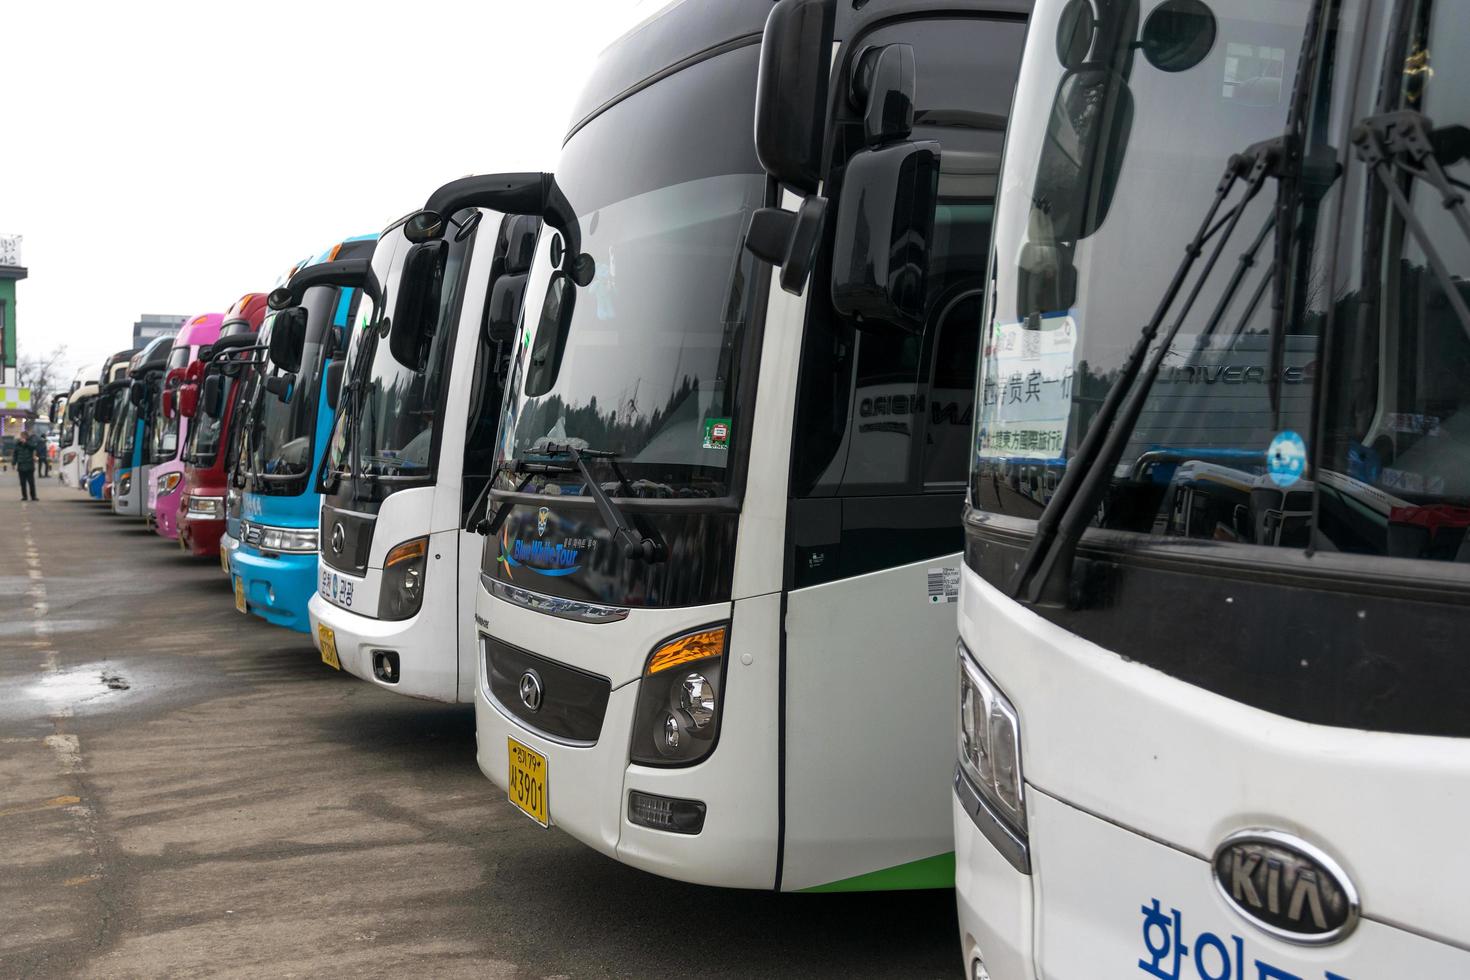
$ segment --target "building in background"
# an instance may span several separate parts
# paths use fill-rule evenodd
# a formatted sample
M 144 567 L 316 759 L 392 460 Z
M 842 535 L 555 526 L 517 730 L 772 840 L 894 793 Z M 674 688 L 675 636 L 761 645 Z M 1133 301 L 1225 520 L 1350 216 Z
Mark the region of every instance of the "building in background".
M 140 349 L 150 341 L 161 336 L 175 336 L 187 318 L 183 315 L 142 314 L 133 326 L 132 342 L 135 349 Z
M 29 271 L 23 266 L 21 253 L 22 235 L 0 235 L 0 386 L 12 386 L 17 384 L 16 304 L 16 284 L 27 277 Z

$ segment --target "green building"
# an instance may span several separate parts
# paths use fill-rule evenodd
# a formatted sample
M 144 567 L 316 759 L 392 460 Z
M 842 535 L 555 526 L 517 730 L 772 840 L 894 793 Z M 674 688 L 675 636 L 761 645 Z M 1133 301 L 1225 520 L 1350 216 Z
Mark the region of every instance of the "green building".
M 27 277 L 27 270 L 21 263 L 21 236 L 0 235 L 0 450 L 8 449 L 10 442 L 8 438 L 18 432 L 22 421 L 29 416 L 34 407 L 30 402 L 30 391 L 18 387 L 17 365 L 17 283 Z
M 16 325 L 16 284 L 27 276 L 28 272 L 21 262 L 21 236 L 0 235 L 0 385 L 16 385 L 17 360 Z

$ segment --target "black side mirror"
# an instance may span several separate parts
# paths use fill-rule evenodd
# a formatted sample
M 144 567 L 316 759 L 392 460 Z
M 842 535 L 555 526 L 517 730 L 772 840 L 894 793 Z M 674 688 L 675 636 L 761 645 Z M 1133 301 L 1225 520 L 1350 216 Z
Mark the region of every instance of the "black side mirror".
M 540 220 L 529 216 L 514 216 L 505 218 L 502 228 L 502 235 L 504 250 L 503 269 L 492 284 L 485 319 L 485 340 L 489 343 L 496 343 L 512 338 L 519 321 L 530 269 L 533 262 L 537 239 L 541 224 Z
M 391 319 L 388 348 L 396 361 L 413 370 L 420 370 L 425 362 L 437 320 L 449 245 L 441 238 L 412 245 L 407 254 Z
M 546 394 L 554 386 L 564 353 L 575 305 L 577 288 L 570 276 L 558 269 L 550 278 L 528 363 L 523 388 L 525 396 L 536 397 Z
M 324 373 L 327 401 L 330 408 L 334 411 L 338 409 L 340 398 L 340 391 L 345 370 L 345 358 L 338 357 L 331 360 Z
M 297 306 L 278 311 L 272 321 L 268 352 L 271 363 L 282 371 L 293 372 L 299 369 L 304 348 L 308 319 L 307 312 L 303 307 Z
M 112 398 L 104 396 L 97 399 L 96 409 L 93 416 L 99 421 L 105 424 L 111 423 L 113 416 L 113 410 L 114 406 Z
M 832 302 L 838 313 L 855 319 L 860 328 L 888 324 L 913 333 L 923 329 L 928 259 L 932 241 L 938 186 L 940 151 L 938 142 L 924 141 L 861 151 L 848 163 L 836 220 L 832 273 Z
M 222 375 L 210 371 L 205 377 L 202 386 L 202 394 L 200 402 L 200 410 L 210 418 L 220 418 L 223 414 L 223 393 L 224 389 Z
M 850 84 L 849 101 L 862 115 L 865 147 L 852 156 L 843 175 L 836 221 L 831 285 L 834 308 L 862 328 L 889 326 L 912 332 L 923 330 L 928 262 L 936 210 L 941 146 L 935 141 L 907 142 L 913 128 L 916 75 L 912 48 L 904 43 L 865 49 L 857 58 Z
M 756 95 L 755 150 L 763 169 L 777 181 L 804 194 L 815 194 L 821 179 L 822 152 L 834 28 L 834 0 L 780 0 L 772 8 L 764 27 Z
M 141 408 L 146 401 L 147 391 L 146 382 L 140 379 L 131 384 L 129 390 L 129 401 L 136 408 Z M 100 418 L 103 402 L 99 399 L 97 409 L 94 413 L 94 417 Z
M 295 387 L 296 377 L 294 373 L 287 372 L 282 374 L 268 376 L 264 381 L 264 386 L 267 392 L 273 395 L 285 403 L 289 404 Z
M 780 284 L 789 293 L 800 294 L 812 269 L 825 218 L 826 201 L 815 195 L 822 177 L 822 157 L 835 13 L 833 0 L 778 0 L 768 17 L 763 34 L 756 100 L 755 140 L 757 156 L 768 176 L 805 196 L 797 212 L 765 207 L 753 214 L 745 245 L 757 257 L 781 269 Z

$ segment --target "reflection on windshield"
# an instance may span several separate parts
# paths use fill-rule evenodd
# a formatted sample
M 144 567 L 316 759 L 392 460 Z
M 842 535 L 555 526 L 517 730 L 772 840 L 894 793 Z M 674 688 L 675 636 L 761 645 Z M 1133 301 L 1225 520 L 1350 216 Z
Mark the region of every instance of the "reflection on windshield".
M 463 292 L 463 277 L 473 236 L 458 243 L 450 235 L 434 323 L 423 326 L 434 333 L 424 372 L 400 364 L 391 352 L 387 335 L 392 321 L 385 315 L 371 330 L 365 331 L 357 354 L 371 357 L 354 406 L 358 471 L 362 476 L 422 480 L 431 477 L 433 441 Z M 394 310 L 408 249 L 400 241 L 385 292 L 384 309 Z
M 609 108 L 569 139 L 557 168 L 557 182 L 579 217 L 583 249 L 596 261 L 593 282 L 574 293 L 574 310 L 555 384 L 543 395 L 528 398 L 521 389 L 550 278 L 552 231 L 545 230 L 527 287 L 523 323 L 527 326 L 510 382 L 499 456 L 503 462 L 555 443 L 615 453 L 629 485 L 614 492 L 639 496 L 721 496 L 728 493 L 728 462 L 748 436 L 736 393 L 753 299 L 754 261 L 741 245 L 750 213 L 764 204 L 765 182 L 750 140 L 758 49 L 749 45 L 682 69 L 675 84 L 657 83 Z M 580 478 L 533 481 L 528 491 L 554 493 L 581 493 Z M 605 464 L 597 463 L 597 473 L 613 478 Z M 506 474 L 501 485 L 520 485 Z
M 514 431 L 514 456 L 562 443 L 619 453 L 637 494 L 661 495 L 679 489 L 716 491 L 723 478 L 735 414 L 734 392 L 730 387 L 736 339 L 746 314 L 744 300 L 751 267 L 740 246 L 749 213 L 760 206 L 765 182 L 750 174 L 701 179 L 637 196 L 579 217 L 586 233 L 582 245 L 597 263 L 596 278 L 580 295 L 556 389 L 550 395 L 525 401 Z M 544 274 L 531 279 L 531 296 L 544 292 Z
M 265 376 L 277 379 L 280 386 L 290 381 L 289 401 L 267 390 L 263 383 L 256 384 L 248 456 L 251 471 L 257 476 L 276 479 L 304 477 L 311 470 L 324 356 L 322 345 L 334 331 L 324 328 L 327 319 L 340 331 L 349 321 L 356 291 L 317 286 L 307 290 L 302 303 L 307 312 L 306 346 L 293 381 L 288 374 L 272 364 Z M 275 314 L 270 314 L 262 331 L 262 343 L 268 343 L 269 333 L 265 328 L 273 325 Z
M 224 410 L 222 406 L 220 418 L 212 416 L 200 409 L 191 421 L 187 438 L 187 459 L 194 466 L 204 468 L 212 466 L 217 458 L 220 446 Z M 221 395 L 219 405 L 227 406 L 234 394 L 234 379 L 221 374 Z
M 981 358 L 972 497 L 978 507 L 1024 517 L 1038 516 L 1161 298 L 1232 154 L 1284 132 L 1288 97 L 1308 4 L 1237 8 L 1212 3 L 1219 33 L 1200 61 L 1166 71 L 1136 52 L 1150 4 L 1124 1 L 1101 5 L 1092 33 L 1030 31 L 1015 108 L 1015 118 L 1045 120 L 1046 124 L 1013 128 L 1008 144 L 995 239 L 996 280 Z M 1271 192 L 1252 201 L 1218 266 L 1189 308 L 1120 461 L 1101 519 L 1107 526 L 1170 534 L 1183 522 L 1211 537 L 1279 544 L 1298 541 L 1288 530 L 1257 530 L 1248 505 L 1276 487 L 1268 477 L 1268 450 L 1282 431 L 1309 432 L 1320 320 L 1298 319 L 1286 340 L 1280 416 L 1274 415 L 1268 394 L 1270 303 L 1259 298 L 1270 274 L 1271 235 L 1263 234 L 1262 260 L 1246 270 L 1234 292 L 1227 292 L 1237 260 L 1271 215 Z M 1208 521 L 1187 507 L 1200 486 L 1229 489 L 1231 504 Z M 1065 0 L 1040 0 L 1032 23 L 1056 24 Z M 1265 508 L 1294 514 L 1289 502 Z

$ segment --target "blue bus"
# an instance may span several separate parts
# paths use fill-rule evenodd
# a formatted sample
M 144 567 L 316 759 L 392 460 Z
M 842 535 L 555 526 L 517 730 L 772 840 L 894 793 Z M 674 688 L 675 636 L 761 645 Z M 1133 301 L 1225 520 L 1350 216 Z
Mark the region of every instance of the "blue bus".
M 290 284 L 272 293 L 272 310 L 263 324 L 258 340 L 268 349 L 252 388 L 235 478 L 240 512 L 238 543 L 228 555 L 237 610 L 303 633 L 309 629 L 307 606 L 316 584 L 320 495 L 317 490 L 317 470 L 335 420 L 336 394 L 351 332 L 364 291 L 349 284 L 353 276 L 332 275 L 335 268 L 367 268 L 377 236 L 373 234 L 345 240 L 294 271 Z

